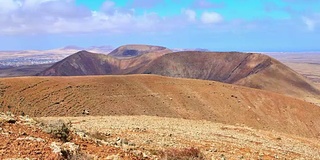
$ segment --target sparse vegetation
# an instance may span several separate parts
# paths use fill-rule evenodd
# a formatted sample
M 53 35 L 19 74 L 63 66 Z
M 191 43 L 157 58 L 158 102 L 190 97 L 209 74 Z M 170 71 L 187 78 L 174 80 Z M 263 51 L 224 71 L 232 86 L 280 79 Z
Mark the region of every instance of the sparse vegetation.
M 101 140 L 107 140 L 110 136 L 110 134 L 106 133 L 98 132 L 94 132 L 96 133 L 90 134 L 91 137 Z
M 65 123 L 64 121 L 60 120 L 56 121 L 52 122 L 54 123 L 49 124 L 47 128 L 46 129 L 47 132 L 52 134 L 54 138 L 58 138 L 59 139 L 63 142 L 69 142 L 71 139 L 72 138 L 70 133 L 71 133 L 70 129 L 71 127 L 71 123 Z
M 203 160 L 204 158 L 204 157 L 200 150 L 196 148 L 192 147 L 190 148 L 186 148 L 178 149 L 174 148 L 163 151 L 162 155 L 165 157 L 162 157 L 168 160 Z
M 95 159 L 86 154 L 79 151 L 74 152 L 66 149 L 62 149 L 61 152 L 63 158 L 69 160 L 90 160 Z

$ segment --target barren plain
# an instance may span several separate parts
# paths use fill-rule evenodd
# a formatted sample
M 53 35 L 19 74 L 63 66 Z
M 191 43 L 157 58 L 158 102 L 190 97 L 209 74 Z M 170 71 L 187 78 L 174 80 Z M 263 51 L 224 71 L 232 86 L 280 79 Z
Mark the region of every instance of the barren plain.
M 320 53 L 315 52 L 313 53 L 293 53 L 289 54 L 279 53 L 271 53 L 267 55 L 269 55 L 277 59 L 285 64 L 302 75 L 308 78 L 314 82 L 320 87 Z

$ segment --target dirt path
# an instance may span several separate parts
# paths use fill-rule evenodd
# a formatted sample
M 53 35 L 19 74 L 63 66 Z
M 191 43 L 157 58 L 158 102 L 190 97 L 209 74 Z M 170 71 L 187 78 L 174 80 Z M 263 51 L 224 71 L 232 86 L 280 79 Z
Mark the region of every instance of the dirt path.
M 111 144 L 115 143 L 119 139 L 125 140 L 135 148 L 141 150 L 153 151 L 174 148 L 184 148 L 193 147 L 199 149 L 204 154 L 206 159 L 214 158 L 241 159 L 294 159 L 299 158 L 312 159 L 320 159 L 320 142 L 316 139 L 308 139 L 291 135 L 274 132 L 270 132 L 258 130 L 243 126 L 237 126 L 227 125 L 205 121 L 199 121 L 180 119 L 145 116 L 116 116 L 94 117 L 58 117 L 66 121 L 71 121 L 73 127 L 77 130 L 82 130 L 90 133 L 94 135 L 99 135 L 102 139 Z M 58 119 L 56 118 L 45 117 L 38 119 L 42 121 L 47 122 Z

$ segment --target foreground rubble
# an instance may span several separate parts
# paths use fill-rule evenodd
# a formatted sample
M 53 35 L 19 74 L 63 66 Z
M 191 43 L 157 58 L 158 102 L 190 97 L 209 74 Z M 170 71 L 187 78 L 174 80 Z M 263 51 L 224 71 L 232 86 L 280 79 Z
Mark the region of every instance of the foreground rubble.
M 89 116 L 87 117 L 65 117 L 61 119 L 72 124 L 73 130 L 77 130 L 77 133 L 83 137 L 86 133 L 97 139 L 97 143 L 109 146 L 114 146 L 125 151 L 129 151 L 135 155 L 139 155 L 139 158 L 146 158 L 155 159 L 161 157 L 170 159 L 170 157 L 184 157 L 181 159 L 188 159 L 185 157 L 193 157 L 193 159 L 320 159 L 320 144 L 319 139 L 307 138 L 278 132 L 259 130 L 242 125 L 228 125 L 201 120 L 191 120 L 171 118 L 144 116 Z M 38 119 L 44 122 L 49 122 L 56 118 L 47 117 Z
M 28 159 L 136 159 L 191 159 L 195 160 L 206 159 L 320 159 L 320 144 L 318 139 L 313 139 L 301 137 L 275 132 L 256 130 L 245 126 L 237 125 L 233 126 L 210 122 L 158 117 L 142 116 L 72 117 L 46 117 L 34 119 L 27 116 L 16 116 L 10 113 L 0 113 L 0 159 L 15 159 L 19 158 Z

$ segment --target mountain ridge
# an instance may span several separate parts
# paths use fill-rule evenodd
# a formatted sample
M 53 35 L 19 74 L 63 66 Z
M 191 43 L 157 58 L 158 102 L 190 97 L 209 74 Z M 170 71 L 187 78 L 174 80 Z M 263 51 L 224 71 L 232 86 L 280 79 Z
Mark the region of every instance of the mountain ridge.
M 166 51 L 164 52 L 155 52 L 145 53 L 128 58 L 120 58 L 109 55 L 98 54 L 82 51 L 68 57 L 36 75 L 41 76 L 68 76 L 91 75 L 114 75 L 137 74 L 153 74 L 172 77 L 199 79 L 217 81 L 231 84 L 235 84 L 253 88 L 266 90 L 301 98 L 320 105 L 320 90 L 313 83 L 297 73 L 277 60 L 266 55 L 253 53 L 229 52 L 210 52 L 190 51 L 174 52 L 170 53 Z

